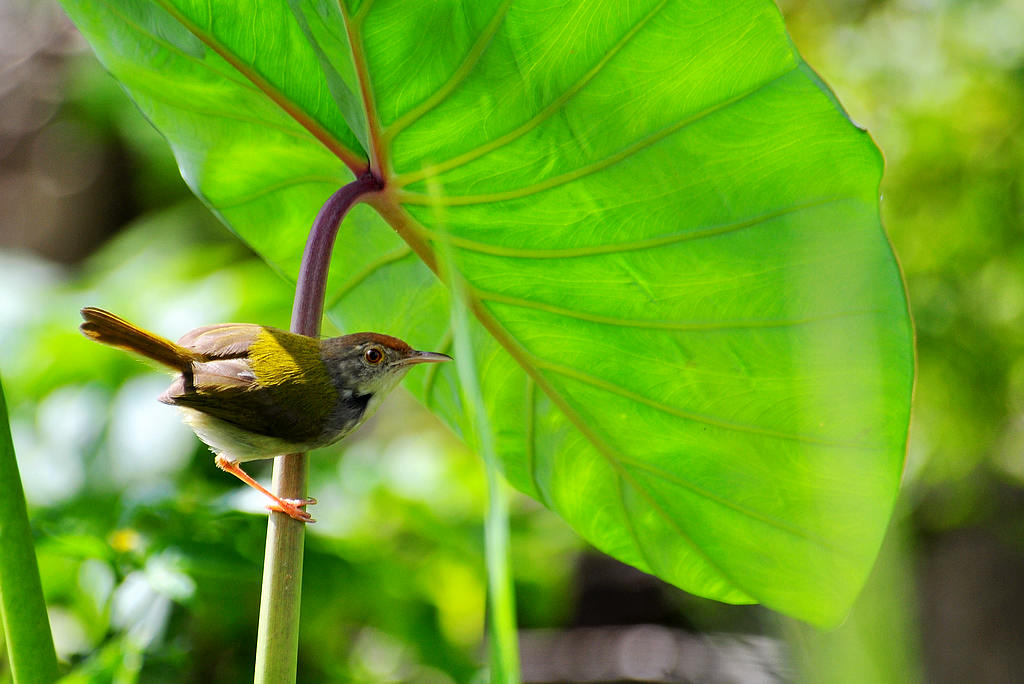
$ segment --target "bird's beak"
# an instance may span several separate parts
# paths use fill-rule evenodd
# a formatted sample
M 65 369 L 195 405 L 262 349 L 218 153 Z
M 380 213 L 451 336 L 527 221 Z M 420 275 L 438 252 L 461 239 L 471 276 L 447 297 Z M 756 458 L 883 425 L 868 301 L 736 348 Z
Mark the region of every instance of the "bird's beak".
M 410 365 L 424 363 L 432 363 L 452 361 L 452 357 L 442 353 L 419 351 L 412 351 L 409 356 L 405 357 L 400 361 L 400 365 Z

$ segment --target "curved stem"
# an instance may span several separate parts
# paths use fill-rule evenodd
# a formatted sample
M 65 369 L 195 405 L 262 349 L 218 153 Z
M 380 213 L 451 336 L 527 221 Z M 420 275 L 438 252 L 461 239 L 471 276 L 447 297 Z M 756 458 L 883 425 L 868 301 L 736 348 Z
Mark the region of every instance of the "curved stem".
M 320 332 L 330 260 L 340 223 L 350 208 L 367 194 L 382 189 L 382 184 L 372 173 L 366 173 L 335 192 L 325 203 L 316 217 L 306 244 L 297 282 L 291 322 L 291 332 L 317 337 Z
M 296 682 L 302 570 L 305 524 L 274 510 L 269 517 L 258 632 L 254 682 L 259 683 Z M 368 172 L 329 197 L 316 217 L 306 244 L 296 288 L 291 325 L 292 332 L 319 337 L 330 260 L 340 223 L 351 207 L 367 195 L 381 189 L 382 183 Z M 307 459 L 304 453 L 275 457 L 272 489 L 281 498 L 305 498 Z

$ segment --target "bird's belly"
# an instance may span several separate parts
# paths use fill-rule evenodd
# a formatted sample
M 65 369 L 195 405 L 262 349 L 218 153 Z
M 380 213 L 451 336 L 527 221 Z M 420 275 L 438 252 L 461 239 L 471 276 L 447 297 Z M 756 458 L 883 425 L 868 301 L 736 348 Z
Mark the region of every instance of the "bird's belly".
M 200 439 L 216 453 L 240 462 L 270 458 L 285 454 L 301 452 L 322 446 L 332 440 L 321 439 L 300 443 L 291 442 L 267 435 L 262 435 L 245 430 L 236 425 L 197 410 L 185 407 L 178 407 L 182 413 L 184 420 Z

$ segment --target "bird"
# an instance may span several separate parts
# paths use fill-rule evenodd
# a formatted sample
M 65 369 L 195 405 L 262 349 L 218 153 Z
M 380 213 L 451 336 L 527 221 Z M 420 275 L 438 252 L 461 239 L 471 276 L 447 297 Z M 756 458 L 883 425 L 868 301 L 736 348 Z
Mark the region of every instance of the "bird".
M 82 308 L 81 332 L 92 340 L 146 357 L 175 372 L 174 380 L 158 400 L 181 409 L 184 421 L 215 454 L 215 466 L 235 476 L 273 500 L 269 507 L 302 522 L 316 522 L 304 508 L 317 502 L 314 498 L 286 499 L 269 491 L 241 469 L 242 462 L 307 451 L 335 443 L 360 427 L 413 365 L 451 361 L 447 354 L 413 350 L 405 341 L 380 333 L 362 332 L 320 339 L 257 324 L 225 323 L 200 327 L 185 333 L 176 343 L 141 328 L 105 310 L 94 307 Z

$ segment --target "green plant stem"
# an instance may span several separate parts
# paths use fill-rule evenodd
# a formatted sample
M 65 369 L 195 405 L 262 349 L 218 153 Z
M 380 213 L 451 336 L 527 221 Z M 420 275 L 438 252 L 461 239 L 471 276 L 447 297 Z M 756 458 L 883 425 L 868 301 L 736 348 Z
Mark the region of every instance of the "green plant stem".
M 488 505 L 485 523 L 485 556 L 488 580 L 490 679 L 491 683 L 514 684 L 520 681 L 514 586 L 510 569 L 508 500 L 481 391 L 476 373 L 467 308 L 455 271 L 449 267 L 450 255 L 446 254 L 445 266 L 452 291 L 452 313 L 456 364 L 462 389 L 467 420 L 476 437 L 475 442 L 484 462 L 487 483 Z
M 275 510 L 269 517 L 259 620 L 254 678 L 255 684 L 285 684 L 296 681 L 305 524 Z M 334 193 L 318 213 L 307 241 L 297 283 L 291 325 L 292 331 L 314 337 L 320 333 L 329 263 L 340 223 L 350 208 L 367 194 L 380 189 L 380 183 L 367 173 Z M 272 490 L 282 498 L 305 498 L 308 465 L 306 454 L 291 454 L 275 458 Z
M 57 681 L 58 673 L 57 661 L 45 604 L 24 494 L 17 465 L 2 386 L 0 384 L 0 480 L 3 484 L 3 494 L 0 498 L 0 600 L 0 615 L 6 639 L 8 655 L 14 683 L 41 683 Z
M 451 313 L 455 358 L 467 427 L 467 440 L 476 447 L 484 462 L 487 487 L 488 503 L 484 529 L 488 590 L 490 682 L 498 684 L 517 684 L 520 680 L 520 669 L 514 587 L 510 565 L 508 500 L 485 404 L 477 375 L 467 299 L 466 285 L 455 265 L 452 247 L 445 227 L 446 219 L 441 201 L 434 201 L 435 222 L 439 229 L 436 245 L 439 258 L 436 262 L 433 251 L 421 255 L 449 287 L 451 298 Z M 443 194 L 436 178 L 430 177 L 427 183 L 428 195 L 434 200 L 439 200 Z
M 490 651 L 491 681 L 506 684 L 520 682 L 517 630 L 514 587 L 510 567 L 508 496 L 503 477 L 493 459 L 485 458 L 486 477 L 488 490 L 488 506 L 485 524 L 485 554 L 488 578 L 488 603 L 491 620 L 489 633 Z

